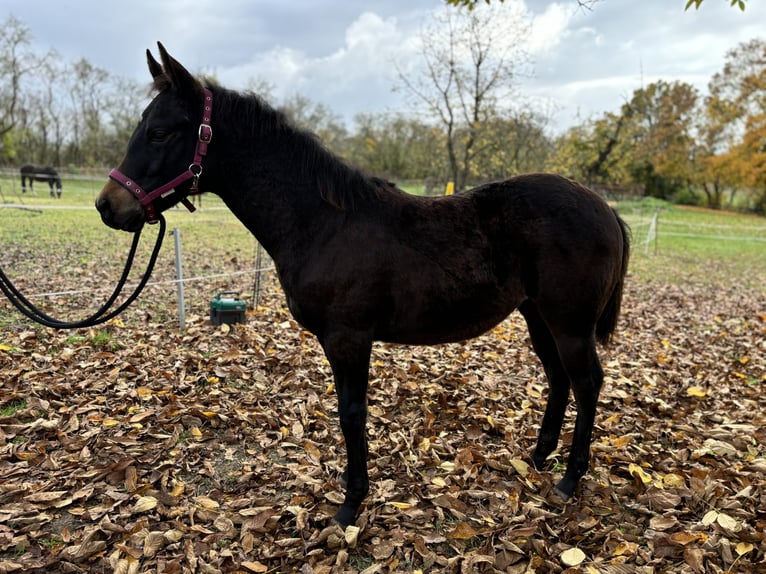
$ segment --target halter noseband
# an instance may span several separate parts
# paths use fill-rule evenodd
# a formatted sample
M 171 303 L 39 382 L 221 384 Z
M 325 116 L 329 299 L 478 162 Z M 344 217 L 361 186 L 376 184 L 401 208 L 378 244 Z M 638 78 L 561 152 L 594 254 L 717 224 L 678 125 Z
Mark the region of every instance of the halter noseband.
M 205 87 L 204 92 L 204 101 L 202 122 L 199 127 L 194 159 L 187 170 L 167 183 L 149 192 L 145 191 L 132 179 L 125 175 L 117 169 L 112 169 L 109 174 L 109 178 L 113 180 L 133 194 L 139 201 L 144 209 L 148 223 L 153 224 L 159 221 L 153 202 L 158 198 L 164 197 L 175 192 L 175 188 L 189 179 L 193 179 L 189 196 L 197 192 L 199 178 L 202 172 L 202 161 L 207 153 L 207 148 L 212 138 L 211 116 L 212 112 L 212 92 Z M 195 207 L 191 204 L 186 196 L 180 200 L 187 209 L 191 212 L 195 211 Z

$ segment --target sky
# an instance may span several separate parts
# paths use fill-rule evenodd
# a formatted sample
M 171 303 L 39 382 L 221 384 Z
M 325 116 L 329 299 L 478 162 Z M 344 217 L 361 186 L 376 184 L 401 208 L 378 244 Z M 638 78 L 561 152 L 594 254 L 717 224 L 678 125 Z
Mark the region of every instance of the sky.
M 420 33 L 437 11 L 450 9 L 440 0 L 130 0 L 2 0 L 1 20 L 12 14 L 31 30 L 33 50 L 43 53 L 54 48 L 67 63 L 83 58 L 111 73 L 149 83 L 144 52 L 161 41 L 172 55 L 194 73 L 213 75 L 226 87 L 244 90 L 259 81 L 269 83 L 274 105 L 297 93 L 323 104 L 353 127 L 353 117 L 359 113 L 410 110 L 414 108 L 398 85 L 396 69 L 412 69 L 421 59 Z M 530 57 L 532 68 L 520 79 L 518 103 L 549 114 L 552 134 L 609 111 L 617 111 L 636 89 L 656 81 L 683 81 L 695 85 L 703 95 L 710 77 L 723 69 L 726 53 L 748 39 L 766 38 L 766 0 L 748 0 L 746 12 L 729 7 L 729 0 L 705 0 L 699 10 L 684 11 L 685 0 L 599 0 L 591 10 L 580 8 L 576 0 L 495 0 L 490 8 L 500 23 L 508 21 L 509 40 L 521 41 Z M 529 31 L 518 38 L 511 17 L 521 13 L 530 21 Z

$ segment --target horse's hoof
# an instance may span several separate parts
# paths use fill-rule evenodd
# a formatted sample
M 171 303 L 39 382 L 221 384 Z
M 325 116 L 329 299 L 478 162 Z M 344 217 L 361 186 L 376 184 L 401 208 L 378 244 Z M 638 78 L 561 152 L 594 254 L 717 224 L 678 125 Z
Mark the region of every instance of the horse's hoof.
M 338 525 L 345 530 L 349 526 L 354 524 L 356 519 L 356 511 L 346 506 L 342 506 L 335 515 L 332 520 L 332 522 Z
M 564 478 L 554 487 L 554 495 L 561 499 L 562 503 L 568 502 L 572 498 L 577 483 L 573 483 L 565 478 Z
M 562 504 L 566 503 L 572 498 L 557 487 L 555 487 L 553 492 L 554 500 Z

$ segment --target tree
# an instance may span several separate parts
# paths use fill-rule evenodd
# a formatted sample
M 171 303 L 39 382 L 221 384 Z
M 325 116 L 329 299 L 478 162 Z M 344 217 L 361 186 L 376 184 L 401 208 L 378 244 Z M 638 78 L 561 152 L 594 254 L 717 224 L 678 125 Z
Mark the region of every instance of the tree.
M 110 75 L 106 70 L 93 66 L 86 58 L 82 58 L 72 65 L 69 90 L 74 116 L 72 120 L 72 162 L 81 165 L 94 165 L 99 163 L 98 154 L 103 144 L 104 132 L 104 111 L 110 87 Z
M 347 131 L 342 118 L 332 111 L 329 107 L 324 104 L 313 101 L 307 97 L 299 94 L 295 94 L 284 102 L 280 107 L 287 116 L 298 125 L 316 134 L 324 144 L 337 153 L 343 154 L 345 141 L 347 137 Z
M 746 6 L 746 0 L 730 0 L 730 7 L 738 7 L 742 11 L 744 11 Z M 704 0 L 688 0 L 684 9 L 687 10 L 692 6 L 696 6 L 695 7 L 698 11 Z
M 443 152 L 445 148 L 444 135 L 440 130 L 419 120 L 400 113 L 366 113 L 355 116 L 355 133 L 348 141 L 348 156 L 352 163 L 381 176 L 393 179 L 423 179 L 427 181 L 428 191 L 434 190 L 441 193 L 444 189 L 446 168 Z
M 728 52 L 722 72 L 715 74 L 709 84 L 709 95 L 705 102 L 705 122 L 701 129 L 704 145 L 701 161 L 705 167 L 706 189 L 709 198 L 713 192 L 720 199 L 723 187 L 755 190 L 754 205 L 757 210 L 766 211 L 766 166 L 764 162 L 766 126 L 764 122 L 766 117 L 766 40 L 755 39 L 741 44 Z
M 648 195 L 669 199 L 682 190 L 688 188 L 693 176 L 691 159 L 694 139 L 692 132 L 698 98 L 697 90 L 689 84 L 676 81 L 669 83 L 661 80 L 634 91 L 631 101 L 623 106 L 623 114 L 627 119 L 630 145 L 636 150 L 630 155 L 630 169 L 635 181 L 643 184 Z
M 420 34 L 422 67 L 405 71 L 399 63 L 397 69 L 401 84 L 417 106 L 424 107 L 427 115 L 441 125 L 446 137 L 446 146 L 450 175 L 458 190 L 465 188 L 470 175 L 477 144 L 482 137 L 482 129 L 489 124 L 489 119 L 502 113 L 501 105 L 512 101 L 517 79 L 528 59 L 518 39 L 525 37 L 529 26 L 522 12 L 510 12 L 504 18 L 488 7 L 482 10 L 438 12 Z
M 10 144 L 13 138 L 11 133 L 17 126 L 21 109 L 22 83 L 24 77 L 39 66 L 39 60 L 25 48 L 30 44 L 31 34 L 29 28 L 10 15 L 0 27 L 0 142 L 2 146 L 0 150 L 0 159 L 7 159 L 13 157 L 15 151 Z
M 642 188 L 646 194 L 668 199 L 683 191 L 688 191 L 694 175 L 693 157 L 695 146 L 694 120 L 696 116 L 698 95 L 695 87 L 684 83 L 659 81 L 634 91 L 630 100 L 623 105 L 618 113 L 607 112 L 601 117 L 569 130 L 556 140 L 556 150 L 549 167 L 554 170 L 594 186 L 612 186 Z

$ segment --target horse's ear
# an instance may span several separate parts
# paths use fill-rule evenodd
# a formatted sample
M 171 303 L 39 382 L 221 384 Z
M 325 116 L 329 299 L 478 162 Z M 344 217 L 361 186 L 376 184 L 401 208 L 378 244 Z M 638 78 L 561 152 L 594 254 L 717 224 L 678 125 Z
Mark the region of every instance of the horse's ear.
M 186 70 L 179 62 L 169 55 L 162 43 L 158 42 L 159 51 L 162 62 L 163 71 L 170 81 L 172 86 L 181 93 L 202 95 L 203 88 L 199 81 Z
M 162 75 L 163 71 L 162 67 L 153 56 L 150 50 L 147 48 L 146 53 L 149 70 L 153 78 L 155 79 Z

